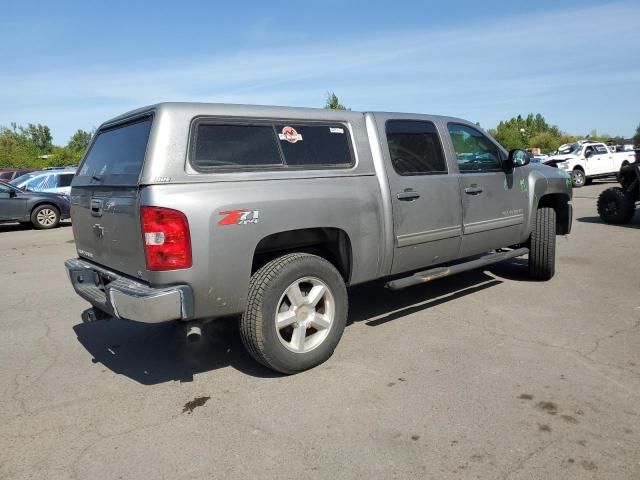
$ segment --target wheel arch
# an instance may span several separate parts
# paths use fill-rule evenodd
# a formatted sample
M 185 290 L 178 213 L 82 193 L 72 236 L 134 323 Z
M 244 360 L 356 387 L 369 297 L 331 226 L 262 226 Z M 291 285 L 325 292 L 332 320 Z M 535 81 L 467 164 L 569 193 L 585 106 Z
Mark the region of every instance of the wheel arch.
M 272 233 L 264 237 L 257 243 L 253 255 L 251 271 L 252 274 L 271 260 L 288 253 L 299 252 L 312 253 L 324 258 L 335 266 L 343 277 L 346 284 L 350 283 L 352 272 L 353 260 L 351 239 L 345 231 L 339 228 L 331 227 L 318 227 L 316 228 L 305 228 Z
M 540 208 L 549 207 L 554 209 L 556 213 L 556 233 L 559 235 L 567 235 L 571 230 L 572 214 L 569 195 L 562 193 L 548 193 L 540 198 L 536 206 L 536 210 Z
M 39 201 L 38 201 L 29 208 L 28 212 L 29 216 L 33 213 L 34 210 L 41 206 L 45 206 L 46 205 L 51 206 L 55 208 L 60 216 L 62 212 L 60 207 L 53 202 L 52 202 L 45 200 L 41 200 Z

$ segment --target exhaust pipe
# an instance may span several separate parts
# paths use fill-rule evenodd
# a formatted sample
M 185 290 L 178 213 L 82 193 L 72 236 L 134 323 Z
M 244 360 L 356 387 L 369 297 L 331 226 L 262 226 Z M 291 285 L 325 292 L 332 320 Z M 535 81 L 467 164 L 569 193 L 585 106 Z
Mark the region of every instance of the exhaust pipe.
M 200 323 L 196 322 L 193 322 L 187 325 L 186 338 L 189 342 L 196 342 L 201 339 L 202 333 L 202 329 Z

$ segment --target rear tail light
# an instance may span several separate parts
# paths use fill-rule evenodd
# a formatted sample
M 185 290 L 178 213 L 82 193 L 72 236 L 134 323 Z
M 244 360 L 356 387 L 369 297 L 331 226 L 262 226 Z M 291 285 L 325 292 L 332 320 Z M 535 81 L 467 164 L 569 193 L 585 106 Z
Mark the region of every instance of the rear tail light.
M 141 206 L 141 220 L 147 268 L 153 271 L 162 271 L 188 268 L 192 267 L 192 258 L 189 225 L 186 217 L 182 212 L 166 208 L 150 206 Z

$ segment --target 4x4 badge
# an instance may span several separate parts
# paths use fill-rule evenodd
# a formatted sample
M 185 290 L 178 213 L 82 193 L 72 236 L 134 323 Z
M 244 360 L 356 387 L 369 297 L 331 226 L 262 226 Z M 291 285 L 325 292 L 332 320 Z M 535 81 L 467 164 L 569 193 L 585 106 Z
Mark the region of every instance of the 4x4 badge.
M 259 210 L 254 210 L 238 209 L 240 210 L 227 211 L 219 212 L 219 215 L 224 215 L 225 217 L 221 219 L 217 224 L 223 226 L 232 225 L 238 225 L 257 224 L 259 221 Z

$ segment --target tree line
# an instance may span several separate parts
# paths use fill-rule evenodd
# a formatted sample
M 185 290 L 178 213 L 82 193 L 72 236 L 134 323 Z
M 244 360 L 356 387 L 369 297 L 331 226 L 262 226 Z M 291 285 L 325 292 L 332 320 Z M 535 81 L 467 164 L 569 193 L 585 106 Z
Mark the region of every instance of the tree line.
M 95 130 L 91 132 L 80 129 L 76 131 L 65 146 L 54 145 L 49 126 L 39 124 L 29 124 L 23 126 L 13 123 L 8 127 L 0 126 L 0 167 L 29 168 L 43 168 L 53 166 L 65 166 L 78 164 L 90 142 Z M 584 138 L 615 144 L 624 144 L 624 138 L 601 134 L 594 130 L 589 135 L 577 136 L 567 134 L 554 125 L 549 124 L 541 114 L 530 113 L 525 117 L 519 115 L 506 121 L 501 121 L 495 129 L 490 129 L 489 133 L 508 150 L 518 148 L 539 148 L 544 152 L 551 152 L 557 149 L 560 145 Z M 350 110 L 340 102 L 335 92 L 328 92 L 324 109 Z M 640 145 L 640 124 L 633 139 L 634 145 Z
M 28 124 L 24 126 L 13 123 L 8 127 L 0 126 L 0 167 L 29 168 L 38 169 L 53 166 L 65 166 L 78 164 L 91 140 L 92 133 L 81 129 L 76 131 L 65 146 L 54 145 L 52 135 L 49 127 L 41 124 Z

